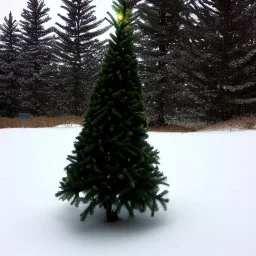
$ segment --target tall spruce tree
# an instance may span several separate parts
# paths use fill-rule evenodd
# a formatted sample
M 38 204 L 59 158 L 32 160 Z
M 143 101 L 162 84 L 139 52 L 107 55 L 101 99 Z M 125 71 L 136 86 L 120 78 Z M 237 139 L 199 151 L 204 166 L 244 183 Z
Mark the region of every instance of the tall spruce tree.
M 96 29 L 102 24 L 103 20 L 96 21 L 96 16 L 94 15 L 95 7 L 92 3 L 92 0 L 62 0 L 63 4 L 65 4 L 60 7 L 67 12 L 66 15 L 57 14 L 65 23 L 64 25 L 56 23 L 57 27 L 55 31 L 58 37 L 57 44 L 57 56 L 62 64 L 60 67 L 62 79 L 60 81 L 59 88 L 62 99 L 62 108 L 65 108 L 70 111 L 69 114 L 78 115 L 83 115 L 87 107 L 93 84 L 96 78 L 96 74 L 99 70 L 99 64 L 102 47 L 104 43 L 99 41 L 97 37 L 103 34 L 109 28 Z
M 1 116 L 12 117 L 16 117 L 19 111 L 20 93 L 21 86 L 19 82 L 19 76 L 17 64 L 18 57 L 20 49 L 20 35 L 17 21 L 13 17 L 11 11 L 8 17 L 4 17 L 4 23 L 0 27 L 0 64 L 0 102 Z
M 205 118 L 210 121 L 225 120 L 237 115 L 247 113 L 255 107 L 256 69 L 255 61 L 256 55 L 256 46 L 253 40 L 254 35 L 253 26 L 255 20 L 256 6 L 254 0 L 236 1 L 230 0 L 224 1 L 218 0 L 196 1 L 192 0 L 190 7 L 191 16 L 185 27 L 188 35 L 187 46 L 186 59 L 182 68 L 189 74 L 189 80 L 194 87 L 200 99 L 202 108 L 205 110 Z
M 83 126 L 82 131 L 74 144 L 75 148 L 72 155 L 68 156 L 70 163 L 66 168 L 67 175 L 61 180 L 61 190 L 55 195 L 64 200 L 71 200 L 71 204 L 78 206 L 80 202 L 89 203 L 81 215 L 81 221 L 85 220 L 88 214 L 92 215 L 96 206 L 104 207 L 106 211 L 107 221 L 111 222 L 119 219 L 118 214 L 123 206 L 127 209 L 130 217 L 134 217 L 134 209 L 143 212 L 149 207 L 153 217 L 158 208 L 158 202 L 166 209 L 168 199 L 164 198 L 168 191 L 159 192 L 159 185 L 168 185 L 165 178 L 158 168 L 158 153 L 147 141 L 147 126 L 143 106 L 141 84 L 138 74 L 137 63 L 133 48 L 133 26 L 132 3 L 126 0 L 119 0 L 113 3 L 113 9 L 117 14 L 118 20 L 109 14 L 110 18 L 109 22 L 116 28 L 115 34 L 111 34 L 111 38 L 103 64 L 95 85 Z
M 185 2 L 182 0 L 176 0 L 172 1 L 166 0 L 147 0 L 138 5 L 140 17 L 140 21 L 138 24 L 138 45 L 138 52 L 141 59 L 141 76 L 143 80 L 146 103 L 147 114 L 150 122 L 154 124 L 163 125 L 167 124 L 169 118 L 175 114 L 175 110 L 178 102 L 181 103 L 180 94 L 182 85 L 184 83 L 176 64 L 179 59 L 180 41 L 182 38 L 181 30 L 183 22 L 183 17 L 185 9 Z
M 34 115 L 45 115 L 49 110 L 48 101 L 51 96 L 52 90 L 50 82 L 47 78 L 47 72 L 51 73 L 50 66 L 53 56 L 51 44 L 52 38 L 52 28 L 50 27 L 46 28 L 46 23 L 51 20 L 48 14 L 50 9 L 46 7 L 43 0 L 27 0 L 27 9 L 24 9 L 21 15 L 23 19 L 20 21 L 22 34 L 22 50 L 20 58 L 20 66 L 23 72 L 23 82 L 24 84 L 22 93 L 24 97 L 22 101 L 22 111 L 28 111 Z

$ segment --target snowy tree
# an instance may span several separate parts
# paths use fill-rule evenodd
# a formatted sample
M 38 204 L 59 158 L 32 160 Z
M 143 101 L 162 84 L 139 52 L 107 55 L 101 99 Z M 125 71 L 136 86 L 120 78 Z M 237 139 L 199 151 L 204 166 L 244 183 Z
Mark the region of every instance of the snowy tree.
M 23 75 L 24 85 L 22 91 L 23 98 L 21 107 L 23 111 L 27 111 L 34 115 L 45 115 L 49 110 L 49 100 L 51 96 L 52 90 L 50 82 L 47 78 L 47 73 L 51 71 L 50 66 L 53 56 L 51 44 L 52 38 L 52 28 L 50 27 L 46 28 L 46 23 L 51 20 L 48 14 L 50 9 L 46 7 L 43 0 L 28 0 L 27 5 L 27 9 L 24 9 L 21 15 L 23 19 L 20 21 L 22 36 L 22 49 L 20 57 L 20 65 Z
M 17 62 L 20 49 L 20 35 L 17 21 L 13 19 L 12 13 L 10 12 L 8 17 L 4 17 L 4 23 L 0 27 L 0 82 L 0 107 L 1 111 L 0 116 L 15 117 L 19 114 L 20 93 L 21 85 L 19 81 L 19 76 Z
M 87 204 L 86 208 L 81 215 L 81 220 L 85 219 L 89 214 L 93 214 L 96 206 L 105 207 L 107 220 L 111 222 L 119 220 L 118 214 L 123 207 L 127 209 L 130 217 L 134 217 L 134 209 L 143 212 L 149 208 L 153 217 L 158 208 L 159 203 L 165 208 L 168 201 L 165 197 L 168 191 L 159 192 L 159 185 L 168 185 L 165 178 L 158 168 L 158 153 L 147 141 L 147 125 L 143 107 L 142 90 L 138 72 L 136 57 L 133 48 L 133 25 L 132 4 L 125 0 L 119 0 L 113 3 L 114 10 L 117 14 L 117 19 L 110 14 L 110 22 L 116 29 L 115 34 L 111 34 L 111 39 L 99 74 L 92 94 L 82 130 L 75 143 L 75 148 L 72 155 L 68 156 L 70 163 L 66 168 L 67 175 L 61 182 L 60 191 L 55 195 L 64 200 L 71 200 L 71 204 L 78 206 L 81 202 Z
M 148 0 L 138 5 L 140 20 L 138 27 L 138 50 L 141 61 L 141 74 L 144 84 L 144 88 L 147 110 L 150 123 L 155 123 L 159 125 L 165 125 L 168 120 L 168 116 L 174 115 L 176 107 L 176 105 L 181 103 L 180 95 L 182 86 L 184 82 L 180 72 L 177 68 L 177 63 L 179 59 L 180 45 L 180 41 L 182 38 L 182 33 L 181 33 L 185 8 L 185 2 L 182 0 L 169 1 L 170 0 Z
M 92 0 L 62 0 L 63 5 L 60 7 L 66 11 L 65 15 L 58 14 L 60 18 L 64 21 L 64 25 L 56 23 L 57 27 L 55 31 L 58 37 L 57 44 L 56 42 L 57 49 L 56 53 L 60 63 L 61 77 L 59 85 L 59 89 L 62 96 L 61 106 L 70 111 L 69 114 L 78 115 L 84 114 L 87 106 L 96 74 L 99 70 L 99 65 L 102 55 L 102 47 L 104 43 L 99 41 L 97 37 L 103 34 L 108 28 L 97 29 L 102 24 L 103 20 L 97 21 L 94 12 L 95 7 L 92 3 Z
M 207 119 L 212 121 L 228 119 L 235 115 L 247 113 L 252 106 L 248 106 L 256 101 L 252 100 L 256 95 L 255 64 L 256 50 L 255 39 L 253 42 L 254 31 L 253 24 L 255 24 L 256 5 L 254 0 L 234 1 L 229 0 L 225 1 L 219 0 L 195 1 L 191 1 L 190 10 L 191 15 L 185 27 L 188 37 L 186 41 L 186 58 L 184 61 L 182 69 L 184 69 L 188 75 L 190 83 L 192 84 L 199 98 Z

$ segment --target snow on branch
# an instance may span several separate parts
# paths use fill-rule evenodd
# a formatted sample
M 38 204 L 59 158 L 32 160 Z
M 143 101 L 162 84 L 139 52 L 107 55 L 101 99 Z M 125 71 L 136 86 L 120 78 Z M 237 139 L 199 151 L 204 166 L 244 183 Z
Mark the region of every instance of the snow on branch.
M 250 98 L 248 99 L 235 99 L 233 102 L 237 104 L 247 104 L 256 103 L 256 98 Z
M 235 60 L 229 63 L 229 66 L 235 68 L 242 66 L 244 64 L 252 59 L 256 53 L 256 48 L 251 51 L 245 56 L 244 57 L 237 60 Z
M 225 84 L 225 89 L 226 89 L 232 92 L 240 91 L 246 88 L 248 88 L 256 85 L 256 82 L 250 82 L 243 84 L 234 86 L 226 85 Z

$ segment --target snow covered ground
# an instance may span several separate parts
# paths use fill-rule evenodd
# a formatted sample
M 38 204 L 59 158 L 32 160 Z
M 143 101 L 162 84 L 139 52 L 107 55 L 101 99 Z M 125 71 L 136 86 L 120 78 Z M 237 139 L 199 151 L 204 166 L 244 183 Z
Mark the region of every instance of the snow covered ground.
M 59 181 L 64 175 L 63 169 L 67 164 L 66 155 L 70 153 L 73 147 L 73 141 L 80 131 L 81 127 L 69 127 L 65 129 L 57 128 L 17 129 L 0 129 L 0 202 L 1 206 L 0 217 L 0 254 L 4 256 L 72 256 L 84 255 L 125 256 L 130 255 L 205 256 L 256 256 L 256 174 L 255 165 L 256 131 L 233 131 L 189 133 L 166 133 L 150 132 L 149 142 L 160 150 L 161 164 L 161 169 L 167 176 L 170 184 L 169 193 L 170 202 L 167 211 L 160 210 L 152 219 L 149 212 L 142 214 L 137 213 L 134 219 L 127 219 L 125 210 L 122 214 L 123 221 L 115 223 L 104 223 L 105 215 L 101 209 L 97 210 L 94 216 L 89 216 L 85 222 L 80 222 L 79 216 L 83 208 L 82 204 L 78 209 L 72 206 L 67 202 L 58 201 L 54 195 L 58 190 Z
M 54 128 L 72 128 L 83 127 L 81 125 L 77 124 L 61 124 L 63 125 L 59 125 Z

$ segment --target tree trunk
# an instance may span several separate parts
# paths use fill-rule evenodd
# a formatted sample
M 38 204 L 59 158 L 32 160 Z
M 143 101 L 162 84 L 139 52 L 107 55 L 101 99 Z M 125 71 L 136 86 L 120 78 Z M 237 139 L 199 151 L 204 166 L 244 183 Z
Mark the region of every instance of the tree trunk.
M 162 126 L 166 126 L 164 115 L 164 106 L 163 93 L 161 90 L 159 96 L 159 102 L 158 113 L 157 122 L 156 120 L 157 125 Z
M 104 204 L 104 209 L 105 207 L 106 211 L 107 222 L 115 222 L 120 220 L 120 219 L 117 214 L 117 213 L 112 211 L 112 204 L 110 200 L 107 200 Z

